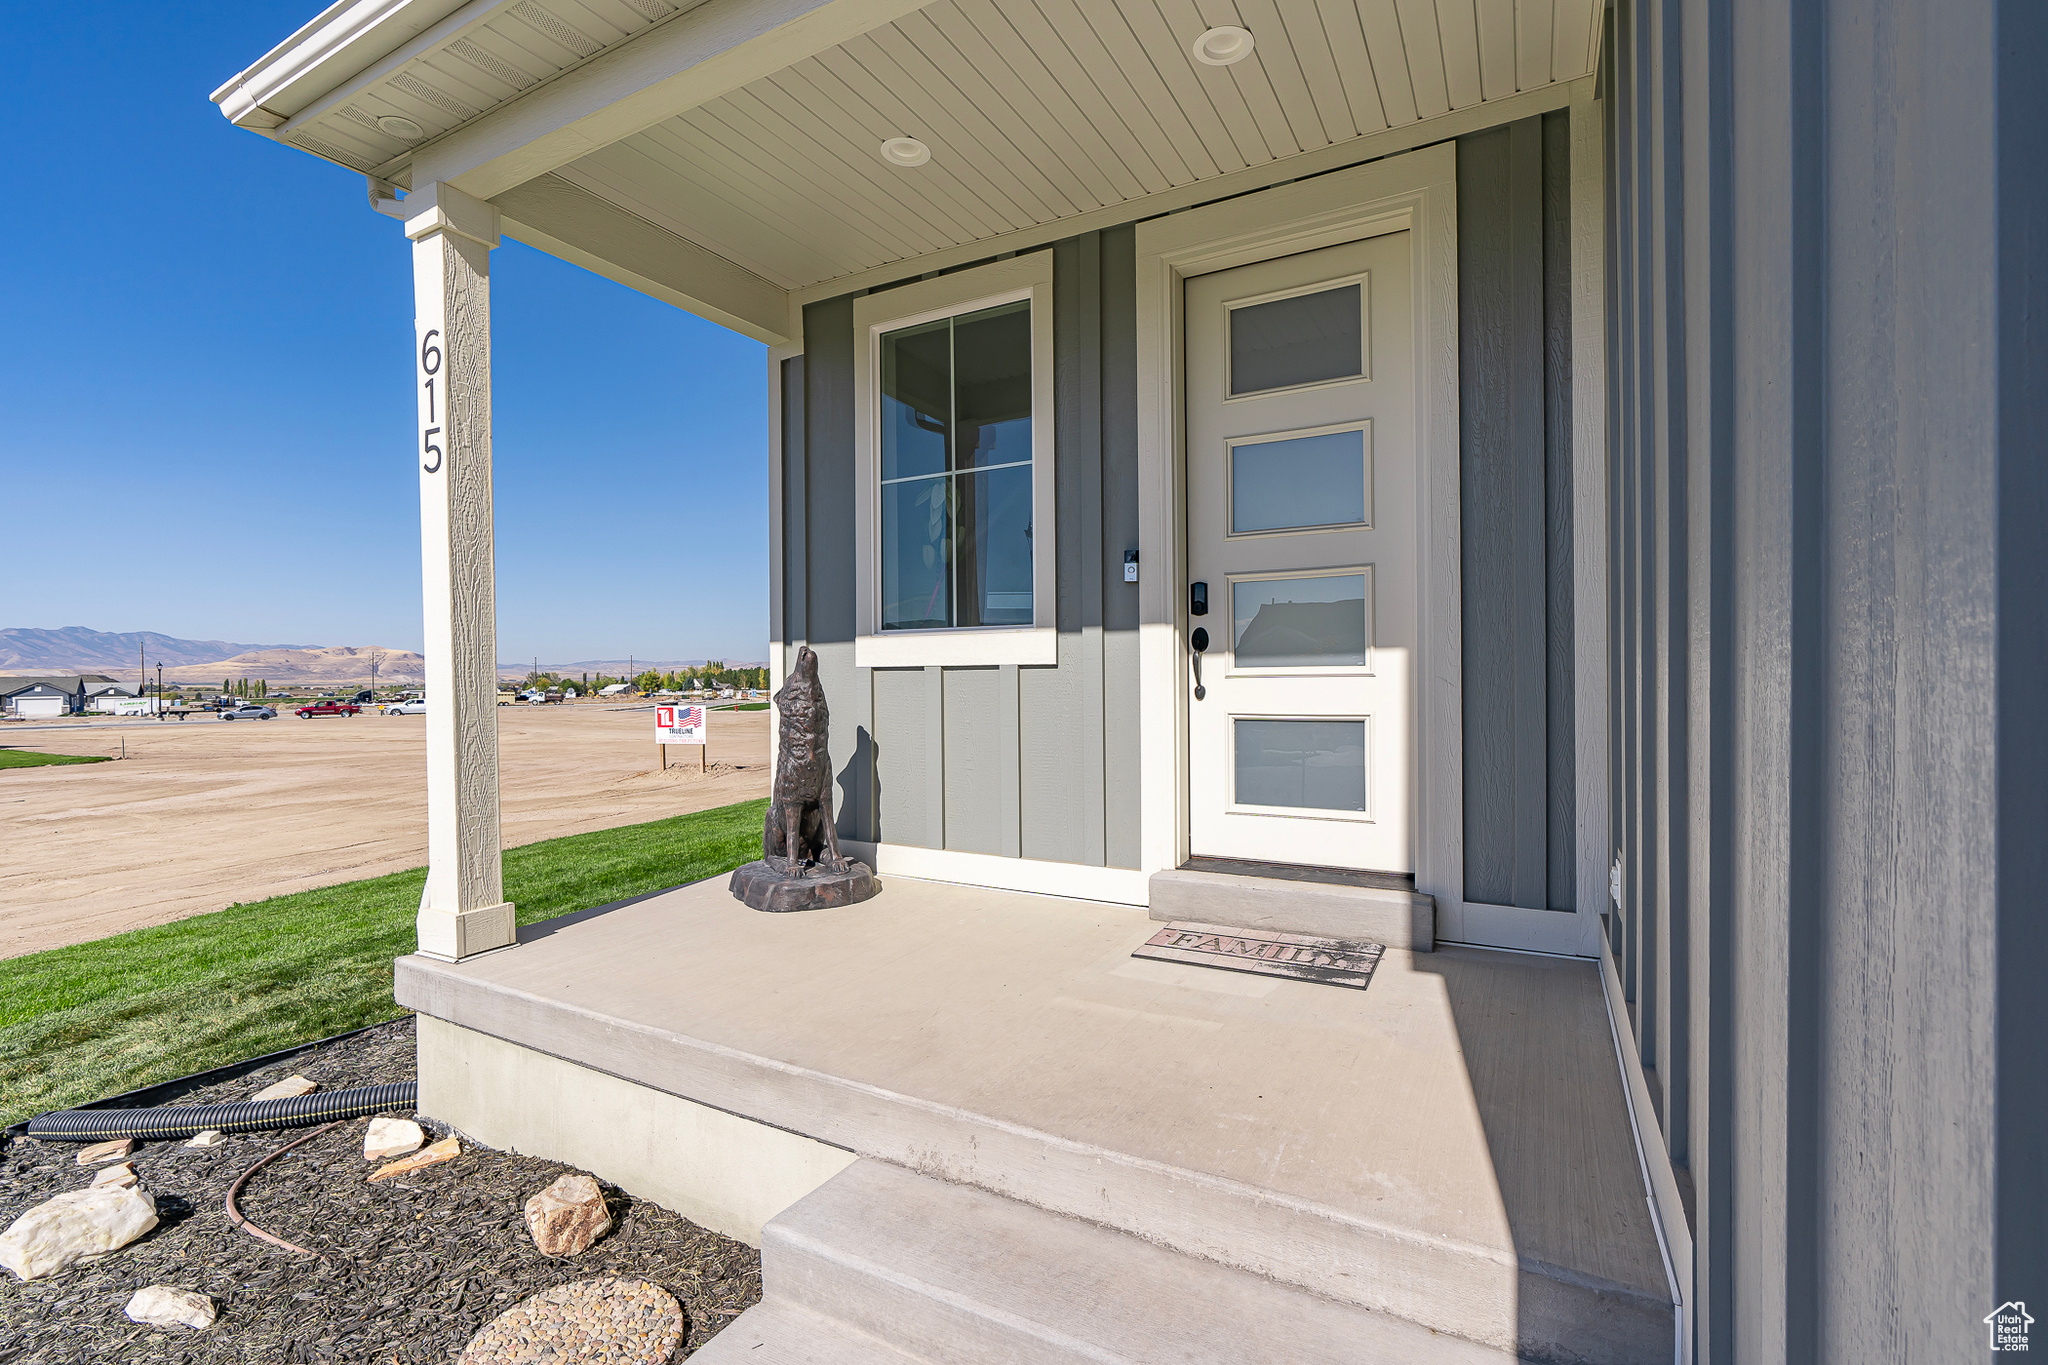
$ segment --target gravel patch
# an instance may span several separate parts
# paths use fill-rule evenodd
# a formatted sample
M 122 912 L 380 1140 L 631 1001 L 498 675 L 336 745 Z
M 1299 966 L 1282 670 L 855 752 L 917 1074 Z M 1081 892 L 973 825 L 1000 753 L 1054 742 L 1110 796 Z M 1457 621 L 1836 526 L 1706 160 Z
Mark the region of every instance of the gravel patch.
M 145 1238 L 99 1262 L 25 1284 L 0 1271 L 0 1365 L 58 1365 L 113 1360 L 180 1365 L 254 1362 L 449 1365 L 487 1322 L 531 1297 L 574 1282 L 609 1277 L 648 1281 L 672 1294 L 684 1313 L 681 1359 L 760 1297 L 759 1253 L 608 1185 L 603 1187 L 614 1227 L 583 1255 L 557 1260 L 540 1254 L 524 1227 L 523 1202 L 574 1168 L 464 1144 L 461 1157 L 378 1185 L 365 1182 L 377 1164 L 361 1160 L 366 1118 L 343 1124 L 265 1166 L 244 1188 L 238 1206 L 254 1225 L 322 1254 L 318 1260 L 283 1251 L 232 1227 L 222 1209 L 226 1189 L 246 1168 L 306 1130 L 232 1135 L 218 1146 L 194 1149 L 177 1142 L 143 1144 L 132 1159 L 143 1188 L 156 1198 L 160 1222 Z M 407 1018 L 179 1099 L 182 1105 L 241 1099 L 295 1072 L 331 1089 L 415 1079 L 412 1021 Z M 75 1164 L 76 1145 L 21 1139 L 0 1153 L 0 1228 L 51 1195 L 88 1186 L 97 1169 Z M 211 1294 L 221 1315 L 209 1331 L 139 1327 L 122 1313 L 134 1291 L 156 1283 Z M 431 1140 L 447 1132 L 423 1120 Z

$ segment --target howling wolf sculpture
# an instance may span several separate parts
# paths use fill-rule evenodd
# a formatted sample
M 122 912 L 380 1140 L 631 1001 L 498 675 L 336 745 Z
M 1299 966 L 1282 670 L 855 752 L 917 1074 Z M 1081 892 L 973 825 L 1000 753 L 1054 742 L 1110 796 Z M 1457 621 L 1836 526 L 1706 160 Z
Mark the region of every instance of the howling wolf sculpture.
M 856 903 L 874 895 L 880 888 L 869 867 L 843 857 L 838 844 L 832 798 L 828 707 L 818 675 L 818 657 L 808 646 L 800 648 L 794 669 L 774 698 L 779 719 L 777 758 L 763 837 L 764 859 L 736 870 L 729 885 L 733 894 L 754 909 L 770 911 L 790 911 Z

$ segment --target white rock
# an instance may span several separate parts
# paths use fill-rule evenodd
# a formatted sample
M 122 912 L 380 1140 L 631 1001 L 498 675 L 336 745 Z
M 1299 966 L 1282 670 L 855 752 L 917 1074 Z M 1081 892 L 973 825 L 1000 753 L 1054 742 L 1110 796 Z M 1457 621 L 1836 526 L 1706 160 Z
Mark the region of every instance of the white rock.
M 209 1296 L 165 1285 L 152 1285 L 137 1291 L 126 1306 L 126 1315 L 133 1321 L 164 1327 L 183 1326 L 204 1330 L 213 1324 L 217 1315 L 215 1303 Z
M 158 1223 L 154 1200 L 135 1187 L 104 1186 L 60 1194 L 27 1211 L 0 1235 L 0 1264 L 24 1280 L 47 1276 L 79 1262 L 104 1256 L 136 1240 Z
M 189 1148 L 208 1148 L 223 1144 L 227 1141 L 227 1135 L 217 1130 L 207 1130 L 199 1133 L 187 1141 L 184 1145 Z
M 125 1162 L 118 1165 L 106 1167 L 97 1173 L 89 1188 L 112 1186 L 126 1187 L 136 1185 L 139 1179 L 131 1163 Z
M 262 1090 L 251 1097 L 252 1101 L 262 1101 L 298 1097 L 318 1089 L 317 1083 L 308 1080 L 301 1076 L 293 1075 Z
M 425 1133 L 415 1121 L 387 1116 L 375 1116 L 369 1121 L 363 1148 L 363 1159 L 374 1161 L 388 1160 L 418 1150 L 425 1143 Z

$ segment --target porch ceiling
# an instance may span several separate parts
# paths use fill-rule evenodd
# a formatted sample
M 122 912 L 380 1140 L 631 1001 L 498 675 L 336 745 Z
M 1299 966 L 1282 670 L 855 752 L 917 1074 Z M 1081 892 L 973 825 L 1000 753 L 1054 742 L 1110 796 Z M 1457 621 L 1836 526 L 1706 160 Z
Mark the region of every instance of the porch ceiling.
M 512 234 L 766 339 L 789 333 L 786 297 L 814 297 L 866 272 L 1087 217 L 1160 195 L 1162 212 L 1211 181 L 1285 178 L 1290 157 L 1312 173 L 1348 143 L 1582 78 L 1593 70 L 1599 0 L 941 0 L 920 9 L 890 0 L 341 0 L 213 96 L 235 123 L 385 181 L 444 180 L 501 204 Z M 1228 68 L 1199 64 L 1189 50 L 1205 28 L 1241 24 L 1256 36 L 1255 53 Z M 880 160 L 881 142 L 914 136 L 932 148 L 928 165 L 904 170 Z
M 942 0 L 584 156 L 559 171 L 563 177 L 790 290 L 1082 214 L 1588 74 L 1598 0 L 1254 0 L 1198 6 L 1195 0 Z M 1198 64 L 1189 49 L 1210 24 L 1242 24 L 1256 35 L 1255 54 L 1229 68 Z M 932 148 L 928 165 L 904 170 L 881 161 L 879 144 L 894 136 L 914 136 Z

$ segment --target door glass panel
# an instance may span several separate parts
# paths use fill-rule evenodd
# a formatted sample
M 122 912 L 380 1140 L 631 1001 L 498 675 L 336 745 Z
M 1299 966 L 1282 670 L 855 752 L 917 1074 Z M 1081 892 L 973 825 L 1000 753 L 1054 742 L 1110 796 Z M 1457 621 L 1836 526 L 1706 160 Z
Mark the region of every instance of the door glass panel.
M 1279 530 L 1365 524 L 1368 519 L 1365 435 L 1364 429 L 1235 445 L 1230 450 L 1231 534 Z
M 1367 808 L 1365 720 L 1243 719 L 1234 720 L 1235 800 L 1240 805 L 1293 807 L 1364 812 Z
M 1237 668 L 1362 666 L 1367 664 L 1368 631 L 1365 573 L 1294 578 L 1245 580 L 1232 583 L 1233 661 Z
M 1239 307 L 1229 311 L 1230 392 L 1231 397 L 1364 375 L 1362 285 L 1355 283 L 1342 287 Z

